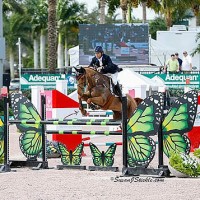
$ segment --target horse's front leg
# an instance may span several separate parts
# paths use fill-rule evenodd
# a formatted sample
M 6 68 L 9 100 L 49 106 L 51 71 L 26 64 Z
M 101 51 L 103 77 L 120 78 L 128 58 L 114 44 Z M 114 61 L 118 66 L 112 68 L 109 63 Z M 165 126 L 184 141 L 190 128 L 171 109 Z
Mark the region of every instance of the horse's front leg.
M 79 110 L 81 111 L 82 115 L 86 116 L 87 114 L 87 112 L 84 108 L 82 102 L 82 98 L 79 94 L 78 96 L 79 102 Z
M 88 98 L 87 102 L 89 105 L 93 103 L 93 104 L 97 105 L 96 108 L 96 109 L 100 109 L 104 104 L 105 106 L 106 101 L 103 97 L 99 96 L 100 97 L 96 97 Z
M 83 101 L 87 101 L 90 96 L 90 92 L 88 91 L 84 93 L 81 95 L 82 102 Z

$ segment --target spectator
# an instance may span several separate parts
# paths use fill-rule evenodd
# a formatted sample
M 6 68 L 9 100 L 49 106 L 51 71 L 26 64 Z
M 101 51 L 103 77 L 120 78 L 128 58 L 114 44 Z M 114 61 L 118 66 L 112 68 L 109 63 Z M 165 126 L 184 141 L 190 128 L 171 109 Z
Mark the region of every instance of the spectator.
M 182 59 L 179 58 L 179 54 L 177 53 L 175 53 L 175 57 L 178 61 L 179 65 L 179 70 L 181 73 L 182 69 L 182 61 L 183 63 Z
M 177 59 L 176 59 L 174 54 L 172 54 L 171 57 L 166 63 L 164 67 L 164 72 L 168 71 L 170 73 L 175 73 L 179 72 L 179 64 Z
M 188 54 L 185 50 L 183 53 L 183 57 L 182 62 L 183 60 L 182 65 L 182 69 L 183 73 L 190 73 L 192 70 L 192 60 L 190 55 L 188 55 Z

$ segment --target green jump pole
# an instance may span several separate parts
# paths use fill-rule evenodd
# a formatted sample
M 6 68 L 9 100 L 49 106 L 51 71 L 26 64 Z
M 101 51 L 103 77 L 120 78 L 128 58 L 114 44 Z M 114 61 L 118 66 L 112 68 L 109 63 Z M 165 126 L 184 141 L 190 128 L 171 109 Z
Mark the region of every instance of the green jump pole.
M 10 120 L 9 123 L 12 124 L 18 123 L 23 124 L 40 124 L 57 125 L 92 125 L 107 126 L 105 125 L 113 126 L 117 126 L 121 124 L 120 122 L 108 122 L 104 121 L 100 122 L 94 122 L 90 121 L 86 122 L 80 121 L 52 121 L 46 120 L 48 121 L 42 120 L 38 121 L 32 120 Z
M 122 132 L 110 131 L 74 131 L 68 130 L 62 131 L 54 130 L 50 130 L 45 132 L 48 134 L 86 134 L 90 135 L 88 134 L 95 135 L 122 135 Z

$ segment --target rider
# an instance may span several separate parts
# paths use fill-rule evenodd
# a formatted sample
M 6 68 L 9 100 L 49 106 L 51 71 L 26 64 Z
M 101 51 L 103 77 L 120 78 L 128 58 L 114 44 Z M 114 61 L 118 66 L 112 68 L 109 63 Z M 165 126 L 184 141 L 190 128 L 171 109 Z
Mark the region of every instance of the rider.
M 112 78 L 112 81 L 114 85 L 113 90 L 113 92 L 117 95 L 121 97 L 122 95 L 122 93 L 119 84 L 117 80 L 118 75 L 118 71 L 119 72 L 123 70 L 117 66 L 117 65 L 113 63 L 111 59 L 108 55 L 104 54 L 103 48 L 100 46 L 96 46 L 94 52 L 95 50 L 95 57 L 93 57 L 91 62 L 89 66 L 93 67 L 94 68 L 99 72 L 108 76 Z

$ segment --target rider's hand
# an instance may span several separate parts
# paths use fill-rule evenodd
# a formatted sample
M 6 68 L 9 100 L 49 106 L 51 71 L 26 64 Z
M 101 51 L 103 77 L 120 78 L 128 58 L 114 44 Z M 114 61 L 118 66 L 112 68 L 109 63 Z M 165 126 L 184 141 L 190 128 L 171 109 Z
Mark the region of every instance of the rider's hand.
M 101 72 L 102 68 L 103 67 L 98 67 L 97 70 L 99 72 Z

